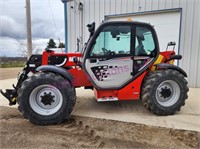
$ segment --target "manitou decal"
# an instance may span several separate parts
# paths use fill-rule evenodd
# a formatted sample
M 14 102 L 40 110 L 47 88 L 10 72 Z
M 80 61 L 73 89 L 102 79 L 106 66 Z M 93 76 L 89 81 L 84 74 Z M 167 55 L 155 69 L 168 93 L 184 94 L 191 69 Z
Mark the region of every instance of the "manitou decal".
M 92 67 L 91 69 L 93 73 L 98 81 L 104 81 L 104 79 L 111 75 L 116 75 L 121 73 L 128 72 L 129 70 L 128 65 L 120 66 L 112 66 L 104 65 L 102 66 Z

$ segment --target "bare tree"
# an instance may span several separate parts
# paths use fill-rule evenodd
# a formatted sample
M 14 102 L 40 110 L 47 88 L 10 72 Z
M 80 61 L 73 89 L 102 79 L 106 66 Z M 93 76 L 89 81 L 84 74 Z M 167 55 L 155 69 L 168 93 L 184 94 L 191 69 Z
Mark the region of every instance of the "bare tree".
M 26 57 L 28 56 L 27 46 L 26 41 L 22 41 L 17 39 L 16 40 L 18 44 L 17 44 L 19 49 L 18 49 L 20 52 L 19 56 Z M 32 45 L 33 50 L 32 53 L 35 54 L 40 54 L 43 50 L 40 48 L 34 43 Z

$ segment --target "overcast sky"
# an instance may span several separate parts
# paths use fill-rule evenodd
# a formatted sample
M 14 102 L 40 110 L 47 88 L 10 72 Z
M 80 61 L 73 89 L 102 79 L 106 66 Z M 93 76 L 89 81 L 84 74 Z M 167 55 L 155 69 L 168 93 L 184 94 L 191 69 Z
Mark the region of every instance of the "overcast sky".
M 26 17 L 25 0 L 0 0 L 0 56 L 13 56 L 11 57 L 21 56 L 23 53 L 23 49 L 26 45 Z M 56 40 L 59 38 L 61 39 L 61 42 L 64 42 L 64 8 L 63 3 L 59 0 L 31 0 L 31 10 L 32 28 L 33 48 L 44 49 L 49 38 L 52 38 Z M 25 44 L 25 46 L 22 45 Z

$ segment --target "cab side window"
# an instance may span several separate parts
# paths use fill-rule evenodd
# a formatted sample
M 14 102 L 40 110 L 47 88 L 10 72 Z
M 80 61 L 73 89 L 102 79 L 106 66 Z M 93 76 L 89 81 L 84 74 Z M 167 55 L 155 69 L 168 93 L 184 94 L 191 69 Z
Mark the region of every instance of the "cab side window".
M 136 27 L 136 31 L 135 46 L 135 56 L 150 56 L 151 54 L 155 49 L 155 44 L 152 32 L 148 28 L 142 27 Z

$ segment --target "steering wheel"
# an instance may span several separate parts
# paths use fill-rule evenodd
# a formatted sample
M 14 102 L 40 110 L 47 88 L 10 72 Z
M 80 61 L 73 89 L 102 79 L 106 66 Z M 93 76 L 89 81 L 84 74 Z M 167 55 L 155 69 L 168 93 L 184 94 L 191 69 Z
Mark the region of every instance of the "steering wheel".
M 105 48 L 102 48 L 102 51 L 105 53 L 110 53 L 110 51 Z
M 107 48 L 102 48 L 102 50 L 105 56 L 106 55 L 110 55 L 111 51 L 106 49 Z
M 107 50 L 106 48 L 102 48 L 102 50 L 105 56 L 106 55 L 115 55 L 116 54 L 115 51 Z

